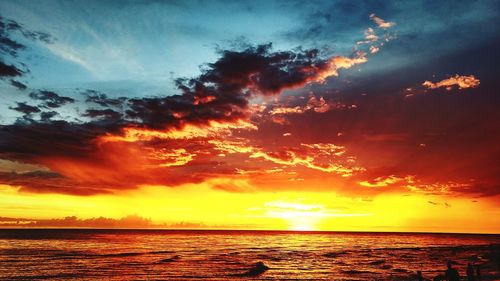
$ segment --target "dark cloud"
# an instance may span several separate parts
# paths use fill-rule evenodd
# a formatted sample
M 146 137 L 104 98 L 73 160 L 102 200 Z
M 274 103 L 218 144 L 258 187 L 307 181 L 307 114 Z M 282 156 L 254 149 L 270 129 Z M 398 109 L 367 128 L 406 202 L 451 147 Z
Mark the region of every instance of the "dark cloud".
M 47 111 L 49 112 L 44 112 L 40 113 L 40 120 L 43 122 L 48 122 L 54 117 L 58 115 L 58 113 L 54 111 Z
M 42 111 L 38 108 L 39 107 L 29 105 L 23 102 L 18 102 L 16 107 L 8 107 L 12 110 L 14 110 L 22 113 L 26 115 L 30 115 L 34 113 L 38 113 Z
M 122 114 L 114 110 L 107 108 L 109 109 L 87 109 L 83 116 L 88 117 L 95 119 L 98 118 L 102 118 L 108 120 L 118 120 L 122 118 Z
M 42 102 L 41 106 L 51 108 L 57 108 L 62 106 L 66 104 L 76 102 L 73 98 L 61 96 L 54 92 L 45 90 L 38 90 L 40 91 L 33 92 L 28 95 L 33 99 L 34 99 L 42 101 Z
M 87 90 L 82 94 L 87 97 L 86 98 L 85 102 L 90 103 L 94 103 L 104 107 L 122 107 L 123 103 L 128 99 L 124 97 L 116 98 L 109 98 L 106 94 L 93 90 Z
M 16 33 L 19 34 L 26 39 L 32 41 L 39 41 L 50 45 L 55 40 L 52 36 L 46 33 L 38 31 L 34 31 L 27 29 L 21 24 L 13 20 L 4 18 L 5 17 L 0 16 L 0 53 L 3 53 L 6 57 L 17 58 L 19 51 L 26 49 L 26 46 L 22 43 L 14 39 Z M 0 79 L 15 77 L 24 75 L 29 70 L 21 70 L 18 65 L 7 64 L 4 57 L 0 62 Z M 11 80 L 11 85 L 22 90 L 24 88 L 20 85 L 25 85 L 16 81 Z
M 177 126 L 185 122 L 205 124 L 209 121 L 231 122 L 248 116 L 248 101 L 257 95 L 271 95 L 276 94 L 286 89 L 291 89 L 316 80 L 318 75 L 332 67 L 328 59 L 318 57 L 318 50 L 302 50 L 283 52 L 272 52 L 270 44 L 253 47 L 249 47 L 241 51 L 221 51 L 221 57 L 215 63 L 207 64 L 199 77 L 191 79 L 180 79 L 176 81 L 178 88 L 184 93 L 180 95 L 157 98 L 133 99 L 129 100 L 129 108 L 126 112 L 127 116 L 150 128 L 164 128 L 169 125 Z
M 94 141 L 97 137 L 106 133 L 118 133 L 121 126 L 120 124 L 111 124 L 103 122 L 92 122 L 80 124 L 59 120 L 53 120 L 49 122 L 39 122 L 30 120 L 25 122 L 18 122 L 14 124 L 0 126 L 0 157 L 4 159 L 16 159 L 22 162 L 36 163 L 38 158 L 43 157 L 67 157 L 84 158 L 95 152 L 95 145 Z M 32 109 L 29 105 L 26 111 L 40 112 L 38 108 Z M 24 108 L 24 104 L 20 107 Z
M 0 78 L 13 77 L 20 76 L 24 74 L 24 71 L 16 67 L 17 66 L 7 64 L 0 60 Z
M 11 19 L 7 19 L 1 16 L 0 17 L 0 38 L 8 41 L 11 40 L 9 45 L 19 48 L 17 49 L 23 48 L 21 44 L 12 40 L 10 37 L 12 33 L 17 32 L 27 39 L 34 41 L 40 41 L 49 44 L 53 43 L 56 40 L 49 34 L 44 32 L 27 29 L 21 24 Z
M 47 193 L 52 193 L 71 194 L 84 196 L 99 193 L 107 193 L 106 189 L 97 187 L 92 185 L 87 185 L 83 186 L 79 185 L 75 185 L 74 181 L 54 172 L 48 171 L 33 171 L 24 173 L 12 172 L 0 172 L 0 184 L 6 184 L 17 187 L 20 187 L 20 191 L 24 192 Z
M 11 56 L 16 57 L 19 50 L 21 50 L 26 48 L 24 45 L 17 42 L 9 38 L 2 35 L 0 35 L 0 51 L 8 54 Z
M 27 86 L 24 84 L 18 81 L 11 79 L 10 82 L 10 84 L 20 90 L 24 90 L 27 89 Z

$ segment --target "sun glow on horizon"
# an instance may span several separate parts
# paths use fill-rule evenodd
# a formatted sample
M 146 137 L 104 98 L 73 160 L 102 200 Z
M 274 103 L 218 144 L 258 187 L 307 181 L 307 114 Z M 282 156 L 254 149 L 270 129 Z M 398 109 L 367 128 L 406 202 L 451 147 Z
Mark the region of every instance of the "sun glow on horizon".
M 481 206 L 466 200 L 457 199 L 447 202 L 452 208 L 438 202 L 439 197 L 419 196 L 411 196 L 393 195 L 378 196 L 369 201 L 354 197 L 347 197 L 332 193 L 322 192 L 275 192 L 237 193 L 214 189 L 205 183 L 202 184 L 190 184 L 177 188 L 168 188 L 161 186 L 145 186 L 138 190 L 125 191 L 120 194 L 97 195 L 85 197 L 66 195 L 19 193 L 17 188 L 3 185 L 0 189 L 0 211 L 4 217 L 42 219 L 63 218 L 69 216 L 76 216 L 81 219 L 88 219 L 101 217 L 120 220 L 132 214 L 148 219 L 157 227 L 164 228 L 241 229 L 314 231 L 436 231 L 470 232 L 475 229 L 483 229 L 487 232 L 499 233 L 491 219 L 499 214 L 488 210 L 488 205 L 494 205 L 495 201 L 485 201 Z M 457 209 L 469 211 L 450 223 L 449 217 Z M 473 217 L 475 222 L 466 224 L 461 222 L 470 221 Z M 47 206 L 51 206 L 51 212 L 47 211 Z M 478 219 L 482 217 L 489 219 Z

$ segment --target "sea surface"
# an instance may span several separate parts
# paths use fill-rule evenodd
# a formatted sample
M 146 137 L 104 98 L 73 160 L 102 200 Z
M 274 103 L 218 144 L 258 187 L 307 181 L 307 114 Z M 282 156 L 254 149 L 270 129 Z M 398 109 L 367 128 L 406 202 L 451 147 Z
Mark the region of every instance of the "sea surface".
M 500 235 L 430 234 L 396 233 L 296 232 L 248 231 L 150 230 L 40 229 L 0 230 L 0 280 L 203 280 L 415 280 L 415 271 L 422 271 L 424 277 L 431 279 L 440 274 L 446 269 L 446 262 L 451 259 L 463 277 L 468 261 L 480 266 L 482 280 L 500 280 Z M 263 262 L 269 269 L 265 271 L 254 271 L 256 262 Z

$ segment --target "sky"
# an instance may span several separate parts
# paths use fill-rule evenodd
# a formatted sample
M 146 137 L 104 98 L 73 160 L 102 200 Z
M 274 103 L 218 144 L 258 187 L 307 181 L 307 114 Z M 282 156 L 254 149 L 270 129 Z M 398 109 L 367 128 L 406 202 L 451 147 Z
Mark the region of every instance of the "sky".
M 396 231 L 500 233 L 500 105 L 498 76 L 500 32 L 500 2 L 489 1 L 299 1 L 0 1 L 0 226 L 141 227 L 359 231 Z

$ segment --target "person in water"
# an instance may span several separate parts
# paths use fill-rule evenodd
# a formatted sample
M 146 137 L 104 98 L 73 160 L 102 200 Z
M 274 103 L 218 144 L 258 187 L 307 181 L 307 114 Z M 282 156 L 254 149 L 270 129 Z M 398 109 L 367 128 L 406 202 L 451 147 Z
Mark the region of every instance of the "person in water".
M 467 281 L 474 281 L 476 280 L 474 274 L 474 269 L 471 263 L 468 263 L 466 271 L 467 279 Z
M 460 276 L 458 272 L 455 268 L 452 267 L 452 262 L 450 261 L 448 261 L 447 265 L 447 269 L 445 273 L 445 280 L 448 281 L 460 281 Z
M 423 276 L 421 271 L 417 271 L 417 275 L 416 276 L 418 281 L 431 281 L 428 279 L 423 277 Z
M 460 274 L 458 274 L 458 271 L 452 267 L 451 262 L 450 260 L 447 265 L 448 267 L 448 268 L 444 274 L 446 281 L 460 281 Z

